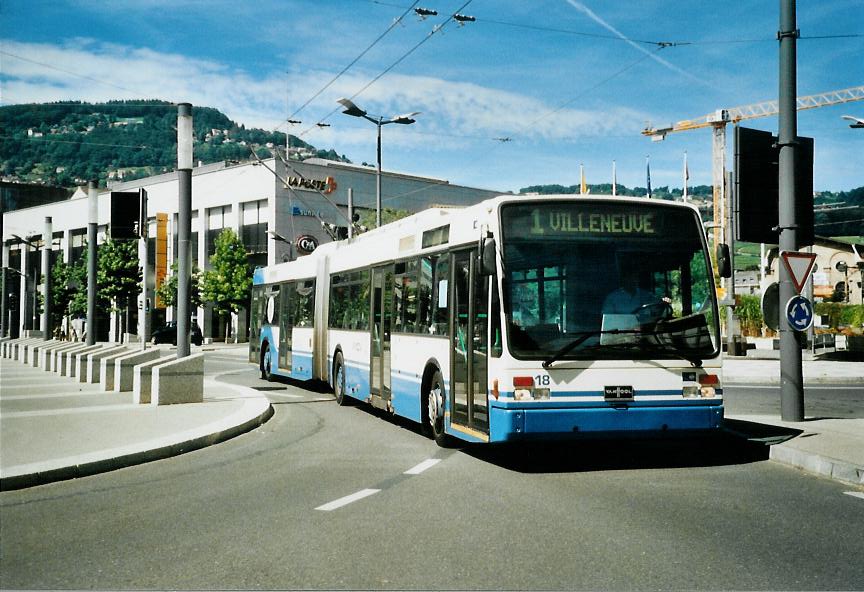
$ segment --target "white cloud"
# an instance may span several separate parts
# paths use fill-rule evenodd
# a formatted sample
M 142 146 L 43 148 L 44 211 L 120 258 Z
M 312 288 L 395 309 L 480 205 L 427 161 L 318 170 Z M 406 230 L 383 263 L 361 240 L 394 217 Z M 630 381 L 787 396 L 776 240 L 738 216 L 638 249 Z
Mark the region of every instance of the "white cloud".
M 77 38 L 58 44 L 3 42 L 3 103 L 42 102 L 64 100 L 102 101 L 109 99 L 159 99 L 216 107 L 233 119 L 248 126 L 285 129 L 287 105 L 300 105 L 333 77 L 333 72 L 265 73 L 262 77 L 234 70 L 218 62 Z M 370 112 L 389 116 L 408 111 L 422 111 L 412 131 L 387 129 L 388 141 L 396 145 L 451 145 L 460 138 L 517 136 L 526 141 L 570 140 L 580 136 L 627 132 L 637 129 L 646 116 L 631 109 L 614 107 L 597 110 L 565 109 L 554 112 L 556 105 L 527 95 L 491 88 L 468 82 L 456 82 L 430 77 L 389 74 L 358 96 L 355 101 Z M 339 145 L 342 152 L 352 145 L 368 147 L 375 128 L 362 122 L 348 120 L 338 112 L 327 120 L 333 127 L 321 131 L 313 124 L 333 111 L 338 97 L 351 96 L 372 77 L 349 71 L 298 116 L 305 123 L 291 133 L 313 128 L 304 138 L 320 145 Z

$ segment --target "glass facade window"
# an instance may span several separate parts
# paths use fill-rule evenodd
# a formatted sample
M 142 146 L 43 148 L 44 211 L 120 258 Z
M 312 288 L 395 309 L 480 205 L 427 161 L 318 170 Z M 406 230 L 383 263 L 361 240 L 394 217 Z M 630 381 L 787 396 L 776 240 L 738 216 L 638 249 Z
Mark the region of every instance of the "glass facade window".
M 258 201 L 241 204 L 241 239 L 248 253 L 267 253 L 267 200 L 260 200 Z

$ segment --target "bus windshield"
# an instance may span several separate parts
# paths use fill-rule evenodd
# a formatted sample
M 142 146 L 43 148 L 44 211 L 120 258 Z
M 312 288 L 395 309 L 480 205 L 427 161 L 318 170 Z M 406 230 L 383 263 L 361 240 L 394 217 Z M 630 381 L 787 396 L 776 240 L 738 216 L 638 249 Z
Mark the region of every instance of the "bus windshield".
M 583 198 L 577 200 L 503 205 L 501 212 L 503 259 L 503 299 L 509 350 L 518 359 L 543 360 L 545 367 L 561 359 L 684 359 L 698 365 L 702 359 L 718 355 L 717 309 L 712 285 L 710 264 L 698 215 L 690 209 L 657 203 L 613 203 Z

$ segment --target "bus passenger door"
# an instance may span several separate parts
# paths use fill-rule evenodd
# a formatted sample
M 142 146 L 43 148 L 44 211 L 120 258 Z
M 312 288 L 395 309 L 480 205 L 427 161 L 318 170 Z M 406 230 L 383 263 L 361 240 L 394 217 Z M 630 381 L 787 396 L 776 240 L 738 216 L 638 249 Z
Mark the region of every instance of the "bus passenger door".
M 487 386 L 488 285 L 490 278 L 478 275 L 477 250 L 453 253 L 452 264 L 452 281 L 453 291 L 451 313 L 451 385 L 450 392 L 451 426 L 460 431 L 459 426 L 478 433 L 481 437 L 489 432 Z
M 295 284 L 291 283 L 281 284 L 279 322 L 280 329 L 279 334 L 279 355 L 278 366 L 280 370 L 291 372 L 292 368 L 292 336 L 293 322 L 292 315 L 293 305 L 295 297 Z
M 371 313 L 370 318 L 371 332 L 370 389 L 372 396 L 372 405 L 387 408 L 391 395 L 391 373 L 390 340 L 392 308 L 393 265 L 372 269 L 371 276 Z

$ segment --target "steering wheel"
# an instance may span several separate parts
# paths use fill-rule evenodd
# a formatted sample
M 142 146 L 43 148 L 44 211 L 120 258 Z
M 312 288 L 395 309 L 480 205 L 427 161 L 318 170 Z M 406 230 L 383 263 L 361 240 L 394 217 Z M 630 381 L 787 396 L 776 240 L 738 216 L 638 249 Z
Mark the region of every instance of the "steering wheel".
M 673 310 L 670 303 L 660 300 L 662 301 L 653 302 L 644 304 L 636 308 L 632 313 L 641 319 L 643 315 L 648 315 L 652 321 L 667 320 L 673 318 Z

